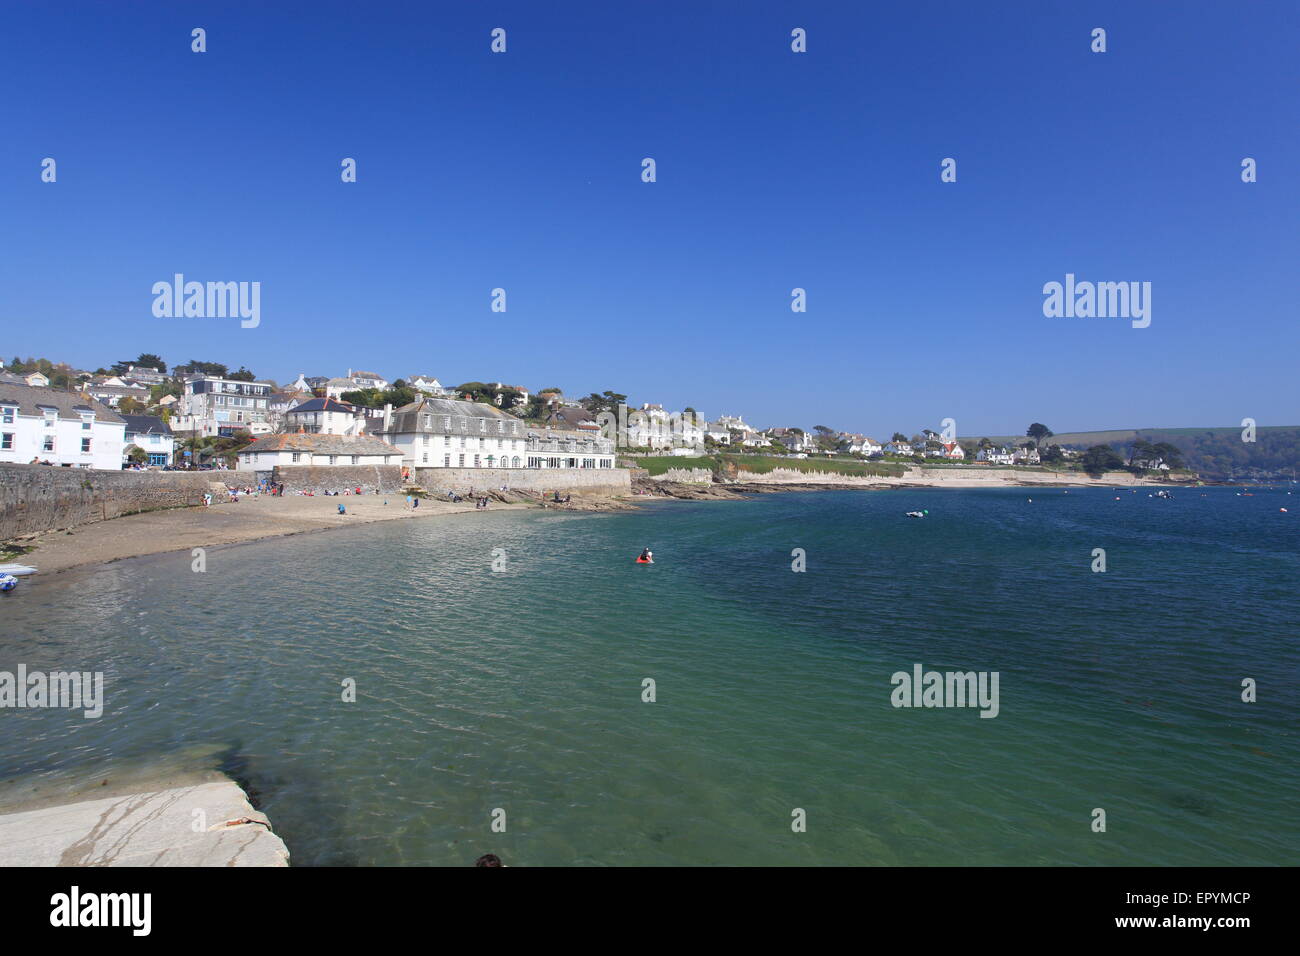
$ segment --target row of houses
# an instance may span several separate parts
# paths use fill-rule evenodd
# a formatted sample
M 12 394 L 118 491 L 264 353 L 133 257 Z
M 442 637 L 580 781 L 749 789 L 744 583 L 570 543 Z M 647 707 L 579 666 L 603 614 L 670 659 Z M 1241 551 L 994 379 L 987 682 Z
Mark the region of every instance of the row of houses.
M 407 468 L 533 468 L 609 469 L 615 467 L 615 442 L 595 428 L 531 428 L 516 417 L 489 404 L 422 395 L 416 401 L 395 409 L 390 404 L 378 415 L 329 397 L 310 400 L 289 411 L 287 433 L 263 436 L 238 452 L 241 465 L 266 472 L 275 467 L 399 464 Z

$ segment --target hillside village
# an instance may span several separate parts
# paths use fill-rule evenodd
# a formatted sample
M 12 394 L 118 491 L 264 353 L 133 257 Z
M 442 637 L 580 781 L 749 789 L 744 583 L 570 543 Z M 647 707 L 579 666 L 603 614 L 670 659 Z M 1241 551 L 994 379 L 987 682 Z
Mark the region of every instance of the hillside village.
M 897 431 L 886 439 L 819 426 L 754 426 L 732 413 L 708 419 L 690 407 L 674 412 L 652 402 L 629 408 L 626 395 L 610 391 L 574 399 L 557 387 L 533 388 L 499 382 L 467 382 L 448 387 L 432 374 L 412 374 L 391 379 L 377 372 L 349 368 L 337 376 L 301 374 L 287 385 L 259 378 L 242 366 L 232 373 L 224 364 L 194 361 L 170 368 L 158 355 L 143 354 L 136 359 L 89 371 L 43 359 L 13 360 L 0 373 L 0 461 L 98 469 L 174 470 L 247 468 L 260 472 L 290 466 L 400 465 L 404 474 L 416 468 L 611 469 L 622 459 L 666 455 L 688 458 L 725 452 L 802 459 L 813 458 L 1013 466 L 1062 465 L 1082 458 L 1080 451 L 1051 443 L 1052 431 L 1035 422 L 1020 441 L 1000 443 L 988 438 L 954 440 L 928 428 L 910 436 Z M 1154 470 L 1182 467 L 1177 448 L 1145 448 L 1127 463 Z M 1126 464 L 1116 456 L 1106 467 Z

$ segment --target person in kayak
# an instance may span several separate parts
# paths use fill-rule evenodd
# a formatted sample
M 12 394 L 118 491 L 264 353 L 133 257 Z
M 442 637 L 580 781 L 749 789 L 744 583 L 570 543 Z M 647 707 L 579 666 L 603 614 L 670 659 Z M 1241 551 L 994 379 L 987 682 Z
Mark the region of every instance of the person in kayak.
M 648 547 L 644 548 L 637 560 L 643 563 L 653 563 L 653 553 Z

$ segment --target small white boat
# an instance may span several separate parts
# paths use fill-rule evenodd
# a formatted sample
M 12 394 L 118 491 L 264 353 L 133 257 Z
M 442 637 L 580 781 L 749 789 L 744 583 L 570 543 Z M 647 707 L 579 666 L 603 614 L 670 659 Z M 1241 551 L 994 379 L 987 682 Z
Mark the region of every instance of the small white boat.
M 5 592 L 12 591 L 18 585 L 18 579 L 12 575 L 4 574 L 0 574 L 0 592 Z
M 38 569 L 35 567 L 18 564 L 0 564 L 0 575 L 5 575 L 22 576 L 36 573 Z

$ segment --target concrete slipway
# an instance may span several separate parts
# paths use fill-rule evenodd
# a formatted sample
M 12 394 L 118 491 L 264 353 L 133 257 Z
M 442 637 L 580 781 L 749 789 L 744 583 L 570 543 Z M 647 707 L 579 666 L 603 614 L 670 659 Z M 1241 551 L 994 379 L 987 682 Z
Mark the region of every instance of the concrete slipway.
M 111 775 L 84 776 L 74 781 L 41 774 L 0 782 L 0 866 L 288 866 L 289 852 L 283 841 L 272 832 L 267 816 L 253 808 L 242 788 L 225 774 L 213 770 L 205 752 L 197 760 L 206 765 L 201 773 L 174 764 L 121 768 Z M 187 755 L 189 764 L 195 763 L 194 755 Z

